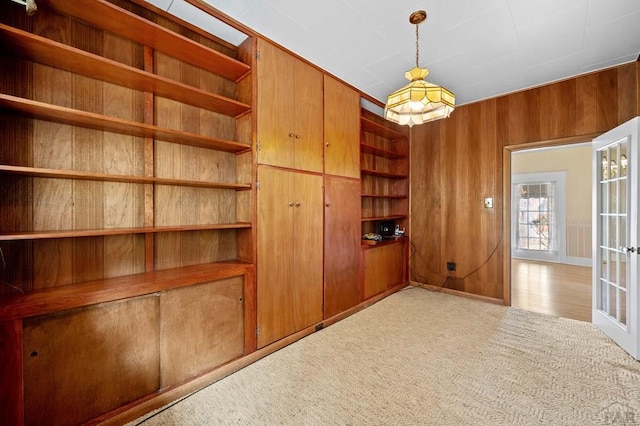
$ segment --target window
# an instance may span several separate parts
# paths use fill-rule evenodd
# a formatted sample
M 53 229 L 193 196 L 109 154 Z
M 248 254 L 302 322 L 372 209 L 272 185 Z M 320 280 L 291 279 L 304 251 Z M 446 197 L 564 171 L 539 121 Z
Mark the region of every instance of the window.
M 551 172 L 549 173 L 536 173 L 514 174 L 512 178 L 512 253 L 513 257 L 547 261 L 566 262 L 565 210 L 565 172 Z
M 516 237 L 517 242 L 516 245 L 519 250 L 532 250 L 549 252 L 552 249 L 554 237 L 554 193 L 555 183 L 551 182 L 543 182 L 545 183 L 516 184 L 516 191 L 519 195 L 517 210 L 518 210 L 518 219 Z

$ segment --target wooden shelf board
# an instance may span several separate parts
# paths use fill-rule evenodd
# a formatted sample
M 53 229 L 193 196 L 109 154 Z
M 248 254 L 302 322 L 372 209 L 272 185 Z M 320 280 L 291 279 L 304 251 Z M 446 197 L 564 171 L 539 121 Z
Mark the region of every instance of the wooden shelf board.
M 397 220 L 406 219 L 408 215 L 388 215 L 390 216 L 371 217 L 361 218 L 362 223 L 363 222 L 376 221 L 382 221 Z
M 76 171 L 17 166 L 4 165 L 0 165 L 0 173 L 12 174 L 36 177 L 99 181 L 121 182 L 132 183 L 196 187 L 221 189 L 244 190 L 251 190 L 251 184 L 242 184 L 215 182 L 197 181 L 189 181 L 156 177 L 115 175 Z
M 39 63 L 115 84 L 135 90 L 154 93 L 155 95 L 234 117 L 238 117 L 247 113 L 251 109 L 250 105 L 212 93 L 110 60 L 67 45 L 2 24 L 0 24 L 0 47 L 11 54 L 33 60 Z
M 169 129 L 107 116 L 49 104 L 0 93 L 0 109 L 38 119 L 110 132 L 157 139 L 173 143 L 236 153 L 244 152 L 251 150 L 251 146 L 237 142 Z
M 401 133 L 384 126 L 372 120 L 368 119 L 364 117 L 361 117 L 361 130 L 367 132 L 375 134 L 381 136 L 385 138 L 396 140 L 397 139 L 405 139 L 408 137 Z
M 409 177 L 405 174 L 389 173 L 375 170 L 367 169 L 362 169 L 361 172 L 362 175 L 367 175 L 387 178 L 392 179 L 405 179 Z
M 371 241 L 366 240 L 362 240 L 361 244 L 361 248 L 364 249 L 369 249 L 382 246 L 400 243 L 404 242 L 404 239 L 407 237 L 401 236 L 403 237 L 394 238 L 396 237 L 392 238 L 383 239 L 382 241 L 378 241 L 373 244 L 372 245 Z
M 405 199 L 409 197 L 406 195 L 394 195 L 374 194 L 364 194 L 364 193 L 360 195 L 363 198 L 373 198 L 394 199 Z
M 47 239 L 66 238 L 92 237 L 121 235 L 172 232 L 238 229 L 251 228 L 251 224 L 246 222 L 240 222 L 238 223 L 199 225 L 172 226 L 152 227 L 126 228 L 94 229 L 81 230 L 37 231 L 6 233 L 0 234 L 0 241 L 33 240 Z
M 3 296 L 0 302 L 0 321 L 11 320 L 52 313 L 64 310 L 148 294 L 170 289 L 208 282 L 245 274 L 253 268 L 252 264 L 234 260 L 230 261 L 190 266 L 180 268 L 163 270 L 61 286 L 39 290 L 23 295 Z
M 361 143 L 361 150 L 363 153 L 372 154 L 381 157 L 389 159 L 400 159 L 407 158 L 407 155 L 377 147 L 377 146 Z
M 227 79 L 237 81 L 251 71 L 250 66 L 244 63 L 198 43 L 130 12 L 102 0 L 43 0 L 38 1 L 38 5 L 48 7 L 66 15 L 70 15 L 95 27 L 104 29 L 118 35 L 185 61 L 200 68 L 210 71 Z

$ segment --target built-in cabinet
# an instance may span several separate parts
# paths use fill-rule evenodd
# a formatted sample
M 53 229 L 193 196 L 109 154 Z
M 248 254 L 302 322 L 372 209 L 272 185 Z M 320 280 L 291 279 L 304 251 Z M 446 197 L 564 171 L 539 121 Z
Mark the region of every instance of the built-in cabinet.
M 322 173 L 323 169 L 323 75 L 321 71 L 266 41 L 259 39 L 257 45 L 257 77 L 260 82 L 257 95 L 257 163 L 301 170 Z
M 164 402 L 167 393 L 176 397 L 207 383 L 210 372 L 223 369 L 257 351 L 263 356 L 293 334 L 330 322 L 406 282 L 406 240 L 363 247 L 360 234 L 373 231 L 378 220 L 394 220 L 407 227 L 408 135 L 360 108 L 359 92 L 254 34 L 236 47 L 127 0 L 39 0 L 40 11 L 30 18 L 16 2 L 0 2 L 0 140 L 0 190 L 4 196 L 0 214 L 0 360 L 0 424 L 73 424 L 99 421 Z
M 262 347 L 322 320 L 323 286 L 323 259 L 322 255 L 323 237 L 323 176 L 261 166 L 258 172 L 258 218 L 257 333 L 258 347 Z
M 0 248 L 4 266 L 0 272 L 0 337 L 1 345 L 0 424 L 75 424 L 85 422 L 186 381 L 255 349 L 255 318 L 243 308 L 254 305 L 253 250 L 252 39 L 236 47 L 201 36 L 133 4 L 86 0 L 73 1 L 43 0 L 36 16 L 27 18 L 23 7 L 7 1 L 0 5 L 0 139 L 0 192 L 7 194 L 0 210 Z
M 362 208 L 361 229 L 362 233 L 380 233 L 380 224 L 384 222 L 393 224 L 405 231 L 405 236 L 400 238 L 388 238 L 377 244 L 371 245 L 369 240 L 362 245 L 362 292 L 365 299 L 408 281 L 408 246 L 407 237 L 409 233 L 409 137 L 407 129 L 391 123 L 363 109 L 361 119 L 361 198 Z
M 407 282 L 406 269 L 406 237 L 396 241 L 387 241 L 375 246 L 364 245 L 362 248 L 362 266 L 363 270 L 362 293 L 365 300 L 389 290 L 389 289 Z

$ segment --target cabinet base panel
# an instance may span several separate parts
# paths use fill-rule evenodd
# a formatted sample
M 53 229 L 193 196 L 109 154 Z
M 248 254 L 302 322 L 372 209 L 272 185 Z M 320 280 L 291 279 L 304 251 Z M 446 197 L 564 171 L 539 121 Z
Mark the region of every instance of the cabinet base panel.
M 406 287 L 410 283 L 402 283 L 363 302 L 348 310 L 317 323 L 240 358 L 225 364 L 211 371 L 182 384 L 167 388 L 158 393 L 147 396 L 93 420 L 88 424 L 119 425 L 132 421 L 145 415 L 189 394 L 201 389 L 289 345 L 323 328 L 333 324 L 374 304 L 392 294 Z

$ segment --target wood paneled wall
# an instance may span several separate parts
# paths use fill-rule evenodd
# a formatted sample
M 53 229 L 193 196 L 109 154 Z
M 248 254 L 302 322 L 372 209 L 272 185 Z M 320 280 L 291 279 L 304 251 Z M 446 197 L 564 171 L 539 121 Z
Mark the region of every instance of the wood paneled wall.
M 412 128 L 411 140 L 411 237 L 413 253 L 411 260 L 412 280 L 434 285 L 441 285 L 447 276 L 446 262 L 457 262 L 457 270 L 450 275 L 445 287 L 487 297 L 509 300 L 503 284 L 510 278 L 503 271 L 505 256 L 509 255 L 509 244 L 503 236 L 503 214 L 508 207 L 503 188 L 503 154 L 526 144 L 549 142 L 591 140 L 593 135 L 605 132 L 640 113 L 640 62 L 636 62 L 552 84 L 459 107 L 450 118 Z M 485 197 L 493 197 L 493 209 L 486 209 L 483 202 Z

